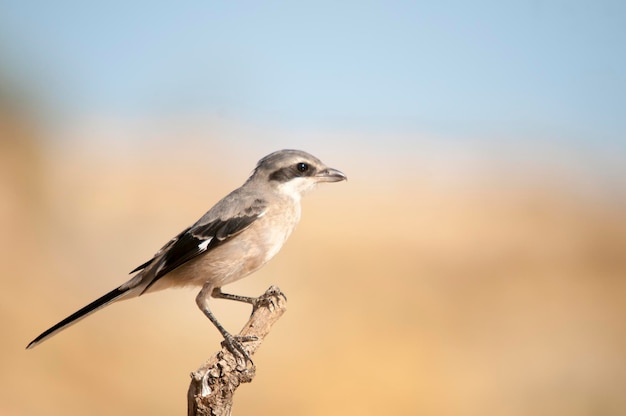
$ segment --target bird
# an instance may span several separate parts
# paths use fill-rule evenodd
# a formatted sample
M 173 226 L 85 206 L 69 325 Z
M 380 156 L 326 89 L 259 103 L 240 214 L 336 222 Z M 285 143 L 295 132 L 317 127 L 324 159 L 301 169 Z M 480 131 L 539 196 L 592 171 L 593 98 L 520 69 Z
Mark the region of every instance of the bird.
M 221 291 L 222 286 L 243 278 L 258 270 L 277 254 L 300 220 L 302 196 L 315 188 L 317 184 L 344 181 L 348 177 L 339 170 L 328 167 L 314 156 L 301 150 L 286 149 L 274 152 L 260 159 L 249 178 L 239 187 L 224 197 L 195 222 L 166 243 L 152 258 L 131 271 L 132 278 L 59 322 L 42 333 L 25 347 L 30 349 L 91 314 L 118 301 L 173 287 L 201 287 L 195 299 L 197 306 L 219 331 L 224 339 L 225 346 L 237 357 L 252 362 L 241 342 L 245 341 L 230 334 L 219 322 L 209 308 L 210 297 L 256 304 L 257 298 L 228 294 Z

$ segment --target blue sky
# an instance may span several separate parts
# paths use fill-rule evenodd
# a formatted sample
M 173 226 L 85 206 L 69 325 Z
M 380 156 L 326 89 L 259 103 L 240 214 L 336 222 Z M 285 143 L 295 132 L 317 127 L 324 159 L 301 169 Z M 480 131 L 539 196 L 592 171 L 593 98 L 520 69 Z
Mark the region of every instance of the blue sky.
M 301 128 L 402 132 L 413 131 L 451 137 L 535 137 L 624 146 L 626 128 L 626 3 L 619 1 L 383 1 L 302 1 L 298 2 L 214 1 L 122 1 L 92 2 L 3 0 L 0 4 L 0 56 L 14 78 L 38 90 L 52 109 L 70 120 L 94 114 L 125 118 L 188 114 L 215 114 L 245 122 Z

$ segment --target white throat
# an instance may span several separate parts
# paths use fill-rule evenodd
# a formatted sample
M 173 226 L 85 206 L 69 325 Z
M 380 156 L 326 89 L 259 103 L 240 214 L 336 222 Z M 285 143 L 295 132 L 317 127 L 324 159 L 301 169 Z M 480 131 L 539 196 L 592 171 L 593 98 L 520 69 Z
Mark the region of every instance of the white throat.
M 289 197 L 295 201 L 300 202 L 302 195 L 306 194 L 315 188 L 316 183 L 309 178 L 294 178 L 277 186 L 277 188 L 279 193 L 285 196 Z

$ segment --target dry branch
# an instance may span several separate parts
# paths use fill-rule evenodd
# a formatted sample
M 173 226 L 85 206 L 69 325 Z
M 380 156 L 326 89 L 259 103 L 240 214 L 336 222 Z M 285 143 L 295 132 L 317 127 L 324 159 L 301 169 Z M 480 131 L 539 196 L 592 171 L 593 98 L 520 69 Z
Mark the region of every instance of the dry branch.
M 191 375 L 191 380 L 188 392 L 188 416 L 231 416 L 234 392 L 240 384 L 251 382 L 254 377 L 256 369 L 254 365 L 246 366 L 241 359 L 238 359 L 223 345 L 221 350 L 216 353 L 195 371 Z M 238 335 L 243 337 L 256 336 L 256 340 L 243 342 L 244 347 L 250 356 L 254 354 L 270 331 L 272 326 L 282 315 L 286 309 L 286 300 L 284 296 L 276 286 L 271 286 L 259 299 L 260 301 L 254 309 L 249 320 Z

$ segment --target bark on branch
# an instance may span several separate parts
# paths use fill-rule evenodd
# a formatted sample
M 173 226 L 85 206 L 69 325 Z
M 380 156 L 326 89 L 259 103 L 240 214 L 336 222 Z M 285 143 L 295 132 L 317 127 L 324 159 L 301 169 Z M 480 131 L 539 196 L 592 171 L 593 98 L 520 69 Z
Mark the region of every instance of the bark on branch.
M 201 366 L 191 374 L 191 380 L 188 392 L 188 416 L 230 416 L 233 403 L 233 396 L 239 384 L 251 382 L 254 377 L 256 369 L 254 365 L 246 366 L 241 359 L 238 359 L 223 345 L 221 350 L 216 353 Z M 258 306 L 254 309 L 250 318 L 238 335 L 243 337 L 252 336 L 257 340 L 243 342 L 244 347 L 250 356 L 254 354 L 270 331 L 272 326 L 282 315 L 286 310 L 286 299 L 278 287 L 272 285 L 259 299 Z

